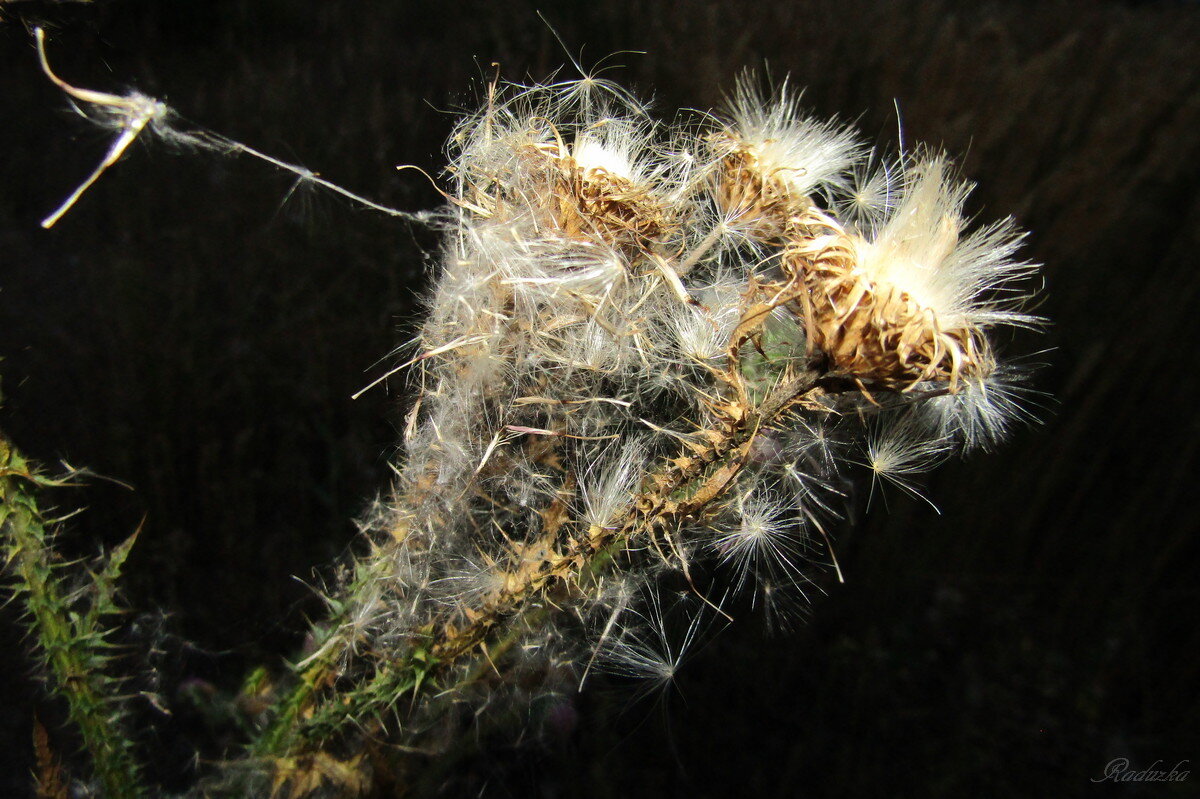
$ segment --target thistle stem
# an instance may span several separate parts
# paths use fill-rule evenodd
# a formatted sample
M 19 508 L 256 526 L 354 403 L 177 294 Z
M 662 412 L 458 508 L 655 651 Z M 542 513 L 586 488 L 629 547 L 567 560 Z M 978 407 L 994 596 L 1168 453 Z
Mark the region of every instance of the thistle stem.
M 0 435 L 0 548 L 4 563 L 14 578 L 14 593 L 21 598 L 40 659 L 46 671 L 51 692 L 66 699 L 70 721 L 78 728 L 104 796 L 110 799 L 133 799 L 144 795 L 129 741 L 119 726 L 120 712 L 114 705 L 115 682 L 102 671 L 108 659 L 106 633 L 95 625 L 103 608 L 99 601 L 88 613 L 77 613 L 53 553 L 50 534 L 31 489 L 62 484 L 38 475 L 30 464 L 4 437 Z M 111 590 L 111 586 L 98 585 L 104 574 L 96 582 L 101 593 Z M 112 557 L 125 557 L 120 551 Z

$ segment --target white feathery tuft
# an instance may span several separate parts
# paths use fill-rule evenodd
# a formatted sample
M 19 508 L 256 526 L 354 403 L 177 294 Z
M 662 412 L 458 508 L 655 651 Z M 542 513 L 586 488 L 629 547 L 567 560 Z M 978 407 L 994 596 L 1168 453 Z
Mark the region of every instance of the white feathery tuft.
M 856 258 L 862 271 L 879 283 L 889 285 L 911 296 L 919 305 L 933 311 L 943 329 L 1001 324 L 1031 325 L 1037 319 L 1018 310 L 1026 295 L 1013 286 L 1034 271 L 1036 266 L 1013 259 L 1023 237 L 1010 221 L 999 222 L 964 236 L 963 204 L 973 185 L 953 178 L 946 157 L 932 154 L 907 166 L 900 183 L 900 196 L 883 224 L 876 223 L 871 238 L 856 237 Z
M 866 466 L 872 471 L 872 494 L 878 482 L 885 481 L 896 486 L 912 496 L 920 498 L 940 513 L 936 506 L 917 490 L 913 477 L 928 471 L 948 457 L 952 449 L 952 441 L 944 437 L 931 438 L 926 428 L 912 415 L 904 415 L 893 421 L 873 425 L 866 440 Z
M 599 528 L 610 528 L 629 506 L 635 489 L 643 474 L 643 467 L 647 457 L 645 448 L 639 439 L 627 443 L 616 458 L 602 460 L 588 468 L 580 479 L 580 493 L 583 507 L 581 517 L 586 524 Z
M 956 393 L 934 396 L 918 407 L 921 417 L 927 418 L 938 436 L 958 441 L 964 452 L 980 449 L 987 451 L 1005 439 L 1017 423 L 1036 423 L 1037 417 L 1030 409 L 1030 405 L 1036 405 L 1039 393 L 1023 384 L 1028 377 L 1011 365 L 1002 365 L 987 376 L 968 379 Z
M 740 497 L 732 508 L 732 517 L 728 523 L 716 530 L 710 544 L 721 562 L 732 565 L 737 575 L 737 589 L 741 589 L 750 578 L 761 574 L 772 576 L 795 574 L 798 570 L 800 521 L 794 514 L 790 514 L 782 498 L 773 492 L 759 490 Z
M 801 112 L 799 94 L 794 94 L 785 81 L 769 101 L 758 88 L 756 76 L 748 72 L 738 81 L 729 111 L 736 134 L 757 156 L 764 173 L 781 181 L 797 196 L 806 196 L 834 187 L 846 185 L 848 169 L 862 156 L 863 148 L 854 129 L 832 121 L 820 121 Z

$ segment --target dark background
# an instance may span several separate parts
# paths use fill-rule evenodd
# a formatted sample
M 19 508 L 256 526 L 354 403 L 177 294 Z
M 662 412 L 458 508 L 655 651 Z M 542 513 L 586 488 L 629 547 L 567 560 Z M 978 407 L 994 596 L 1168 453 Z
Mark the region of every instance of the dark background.
M 1200 782 L 1197 494 L 1200 198 L 1200 13 L 1194 3 L 1040 2 L 789 2 L 545 3 L 537 5 L 585 63 L 622 50 L 609 76 L 673 108 L 714 108 L 745 66 L 793 76 L 814 112 L 857 121 L 869 140 L 895 141 L 897 104 L 907 140 L 945 146 L 980 186 L 970 202 L 983 221 L 1012 213 L 1031 232 L 1025 255 L 1046 265 L 1040 312 L 1054 321 L 1046 335 L 1008 342 L 1011 353 L 1041 351 L 1042 425 L 1019 430 L 1000 451 L 945 465 L 928 483 L 942 515 L 897 494 L 839 530 L 836 549 L 848 581 L 813 597 L 810 620 L 790 635 L 765 635 L 759 619 L 746 615 L 692 658 L 667 699 L 626 708 L 628 692 L 596 691 L 578 700 L 578 729 L 542 748 L 488 748 L 461 783 L 500 797 L 1074 796 L 1117 791 L 1090 783 L 1117 756 L 1141 768 L 1188 759 L 1196 773 L 1184 786 L 1124 786 L 1127 795 L 1191 795 Z M 232 691 L 249 665 L 279 662 L 299 645 L 305 614 L 317 612 L 310 584 L 351 545 L 355 517 L 387 480 L 403 405 L 403 379 L 352 402 L 348 397 L 395 362 L 385 356 L 413 330 L 435 237 L 323 194 L 288 194 L 290 179 L 258 163 L 139 144 L 49 233 L 37 225 L 100 159 L 110 138 L 67 112 L 64 96 L 39 74 L 27 22 L 49 25 L 51 63 L 76 86 L 157 95 L 191 120 L 401 209 L 436 207 L 440 199 L 408 163 L 437 174 L 456 108 L 471 107 L 494 60 L 508 79 L 544 78 L 567 58 L 531 3 L 462 3 L 112 0 L 106 3 L 0 3 L 0 346 L 5 399 L 0 424 L 28 453 L 51 465 L 62 459 L 132 485 L 132 492 L 105 482 L 54 499 L 62 509 L 88 505 L 63 534 L 66 551 L 83 556 L 120 541 L 145 518 L 125 592 L 132 607 L 166 613 L 133 617 L 132 639 L 159 651 L 151 684 L 177 711 L 146 744 L 155 775 L 183 781 L 196 729 L 179 695 L 196 678 Z M 57 709 L 34 690 L 11 608 L 0 621 L 0 796 L 26 794 L 32 709 L 53 720 Z

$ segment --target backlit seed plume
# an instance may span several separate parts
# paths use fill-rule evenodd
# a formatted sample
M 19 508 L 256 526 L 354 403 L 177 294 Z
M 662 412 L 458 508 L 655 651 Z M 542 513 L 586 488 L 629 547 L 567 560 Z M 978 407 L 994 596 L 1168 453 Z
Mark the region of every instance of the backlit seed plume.
M 921 496 L 913 481 L 916 476 L 930 470 L 950 453 L 950 441 L 936 437 L 912 418 L 902 417 L 895 420 L 881 421 L 869 432 L 866 443 L 866 464 L 872 473 L 872 492 L 878 482 L 888 482 L 915 496 Z

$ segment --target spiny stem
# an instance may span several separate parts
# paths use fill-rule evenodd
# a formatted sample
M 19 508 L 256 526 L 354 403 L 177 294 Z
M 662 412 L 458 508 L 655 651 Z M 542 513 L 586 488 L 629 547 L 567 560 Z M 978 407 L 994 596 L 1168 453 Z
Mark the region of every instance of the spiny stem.
M 114 706 L 115 681 L 102 672 L 108 657 L 107 631 L 98 627 L 99 616 L 111 612 L 111 592 L 116 573 L 133 539 L 111 554 L 109 564 L 95 579 L 93 606 L 85 613 L 77 613 L 52 552 L 51 538 L 31 489 L 62 484 L 37 474 L 29 462 L 0 434 L 0 550 L 15 582 L 14 593 L 22 598 L 39 655 L 46 670 L 52 692 L 66 699 L 71 722 L 79 729 L 105 797 L 109 799 L 133 799 L 144 795 L 128 738 L 120 728 L 120 710 Z
M 282 754 L 296 739 L 292 725 L 300 724 L 299 738 L 314 743 L 339 731 L 346 723 L 377 719 L 398 697 L 433 683 L 437 675 L 478 650 L 483 656 L 477 668 L 455 688 L 462 688 L 480 678 L 521 638 L 521 621 L 536 623 L 548 611 L 542 606 L 528 607 L 528 602 L 555 580 L 564 584 L 598 578 L 612 563 L 616 555 L 635 538 L 655 534 L 655 530 L 679 518 L 698 515 L 723 492 L 741 468 L 757 431 L 776 423 L 781 415 L 819 386 L 820 372 L 806 371 L 781 381 L 756 409 L 731 425 L 722 440 L 713 443 L 706 463 L 682 467 L 674 463 L 646 480 L 646 490 L 633 501 L 626 522 L 618 528 L 575 541 L 570 552 L 554 563 L 548 563 L 483 608 L 471 624 L 463 628 L 445 626 L 400 657 L 383 663 L 371 678 L 314 706 L 310 717 L 301 720 L 302 710 L 316 695 L 321 677 L 329 674 L 325 661 L 300 675 L 300 682 L 284 704 L 285 710 L 264 738 L 260 753 Z

